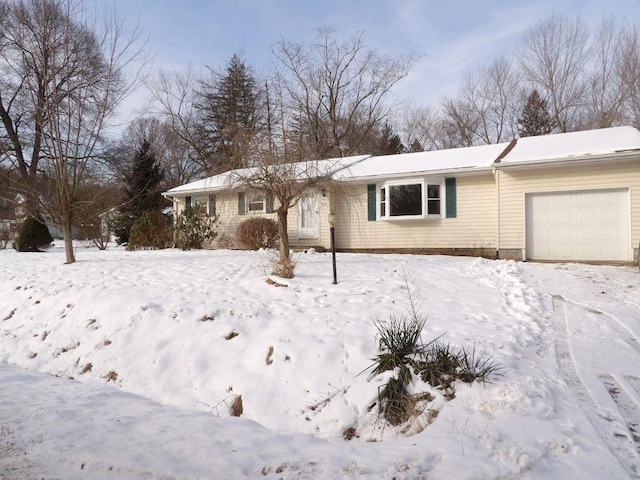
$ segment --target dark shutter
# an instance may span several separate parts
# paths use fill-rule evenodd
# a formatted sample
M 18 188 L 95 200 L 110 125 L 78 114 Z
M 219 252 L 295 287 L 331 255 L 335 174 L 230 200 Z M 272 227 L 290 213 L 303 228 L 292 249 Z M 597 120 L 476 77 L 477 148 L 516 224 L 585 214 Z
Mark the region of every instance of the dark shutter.
M 210 195 L 209 198 L 209 207 L 208 212 L 209 210 L 209 216 L 214 216 L 216 213 L 216 200 L 215 195 Z
M 445 178 L 446 204 L 446 218 L 456 218 L 457 214 L 457 208 L 456 201 L 457 203 L 456 184 L 456 178 Z
M 239 192 L 238 195 L 238 215 L 245 215 L 246 212 L 245 207 L 245 196 L 244 192 Z
M 368 184 L 367 187 L 367 193 L 368 215 L 368 221 L 376 221 L 376 184 Z
M 272 194 L 268 193 L 267 192 L 265 199 L 266 202 L 265 207 L 265 212 L 268 213 L 272 213 L 273 211 L 274 202 L 274 198 Z

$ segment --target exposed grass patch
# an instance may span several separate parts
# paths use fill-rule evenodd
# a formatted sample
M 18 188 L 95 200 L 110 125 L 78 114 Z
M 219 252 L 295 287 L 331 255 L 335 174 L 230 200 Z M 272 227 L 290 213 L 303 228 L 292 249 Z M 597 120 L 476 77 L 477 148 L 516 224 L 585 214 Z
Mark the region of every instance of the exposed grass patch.
M 230 408 L 230 414 L 235 417 L 239 417 L 242 415 L 243 411 L 243 407 L 242 396 L 240 395 L 235 395 Z
M 266 358 L 266 365 L 271 365 L 273 362 L 273 356 L 274 348 L 273 346 L 269 346 L 269 347 Z
M 225 337 L 226 340 L 230 340 L 238 336 L 239 336 L 239 334 L 236 330 L 232 331 L 227 335 Z
M 347 427 L 343 432 L 343 438 L 348 441 L 352 439 L 353 438 L 359 438 L 359 436 L 357 433 L 356 429 L 353 427 Z

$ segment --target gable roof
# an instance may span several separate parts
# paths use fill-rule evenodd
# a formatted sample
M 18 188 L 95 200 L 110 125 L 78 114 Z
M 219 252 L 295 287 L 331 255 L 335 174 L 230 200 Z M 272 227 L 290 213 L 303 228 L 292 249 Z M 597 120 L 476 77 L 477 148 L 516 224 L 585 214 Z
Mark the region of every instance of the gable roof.
M 616 154 L 640 152 L 640 131 L 634 127 L 626 126 L 585 131 L 556 134 L 534 137 L 519 138 L 510 152 L 497 162 L 506 165 L 547 163 L 560 161 L 565 162 L 579 160 L 587 160 L 601 158 Z
M 345 181 L 364 180 L 392 177 L 404 177 L 426 173 L 435 174 L 457 174 L 465 172 L 490 171 L 493 163 L 506 148 L 508 143 L 495 144 L 443 150 L 370 157 L 343 170 L 334 175 L 334 179 Z
M 164 193 L 165 196 L 183 195 L 214 192 L 233 188 L 237 187 L 238 179 L 244 177 L 248 177 L 254 168 L 247 168 L 226 172 L 173 188 Z M 319 178 L 325 176 L 331 176 L 338 172 L 370 157 L 370 155 L 360 155 L 347 157 L 312 161 L 301 162 L 289 164 L 294 170 L 290 170 L 287 166 L 288 173 L 304 178 L 312 175 Z M 277 164 L 273 169 L 278 169 Z
M 352 182 L 396 178 L 404 178 L 417 175 L 456 175 L 489 172 L 496 168 L 534 166 L 539 164 L 584 162 L 610 160 L 614 157 L 625 158 L 630 155 L 640 155 L 640 130 L 628 126 L 522 138 L 506 143 L 443 150 L 380 156 L 364 155 L 291 164 L 299 168 L 301 178 L 308 176 L 310 170 L 319 177 L 329 175 L 334 180 Z M 249 173 L 251 169 L 227 172 L 174 188 L 166 192 L 165 196 L 198 194 L 230 189 L 235 187 L 238 179 L 244 172 Z

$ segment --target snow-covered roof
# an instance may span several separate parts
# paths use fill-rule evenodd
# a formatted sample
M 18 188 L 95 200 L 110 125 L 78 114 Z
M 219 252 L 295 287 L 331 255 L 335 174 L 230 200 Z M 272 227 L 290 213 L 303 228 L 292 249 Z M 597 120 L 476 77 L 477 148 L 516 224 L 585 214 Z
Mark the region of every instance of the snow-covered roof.
M 587 157 L 600 157 L 621 152 L 640 151 L 640 130 L 629 126 L 593 130 L 524 138 L 518 139 L 514 147 L 499 163 L 507 165 L 513 164 L 555 161 L 564 161 Z
M 219 191 L 235 187 L 241 178 L 249 177 L 252 169 L 243 169 L 223 173 L 173 188 L 163 194 L 169 197 L 177 195 L 204 193 Z M 369 155 L 360 155 L 341 158 L 337 158 L 314 161 L 302 162 L 291 164 L 295 171 L 293 172 L 286 172 L 296 174 L 302 178 L 312 175 L 319 177 L 331 175 L 359 162 L 370 157 Z
M 414 175 L 455 175 L 488 171 L 494 168 L 542 163 L 593 160 L 600 160 L 609 156 L 626 152 L 640 152 L 640 131 L 632 127 L 615 127 L 603 129 L 523 138 L 513 142 L 444 150 L 381 156 L 371 156 L 365 155 L 299 163 L 300 175 L 307 176 L 311 168 L 319 176 L 330 175 L 334 180 L 354 182 L 387 178 L 399 178 Z M 221 174 L 174 188 L 165 193 L 167 196 L 202 193 L 232 188 L 243 175 L 241 170 Z
M 334 179 L 348 181 L 381 178 L 394 176 L 396 177 L 427 173 L 439 174 L 490 169 L 493 163 L 506 148 L 508 143 L 497 144 L 453 149 L 370 157 L 343 170 L 334 175 Z

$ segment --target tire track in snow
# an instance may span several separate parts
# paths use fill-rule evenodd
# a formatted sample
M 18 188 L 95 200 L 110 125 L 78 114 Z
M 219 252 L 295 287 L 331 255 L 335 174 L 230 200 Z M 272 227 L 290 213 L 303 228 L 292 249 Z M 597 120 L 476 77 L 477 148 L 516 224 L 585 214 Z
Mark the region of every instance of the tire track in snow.
M 610 374 L 599 374 L 599 378 L 617 405 L 624 419 L 631 436 L 631 440 L 635 443 L 636 449 L 640 454 L 640 407 L 639 402 L 634 399 L 632 393 L 624 386 L 625 381 L 620 381 Z M 626 377 L 629 378 L 634 378 L 638 380 L 636 377 Z
M 591 313 L 603 316 L 600 318 L 601 323 L 605 323 L 609 328 L 617 333 L 619 337 L 639 354 L 640 354 L 640 341 L 634 334 L 631 329 L 612 314 L 599 310 L 559 295 L 558 298 L 565 303 L 570 303 Z M 628 304 L 636 305 L 635 303 L 627 302 Z
M 556 331 L 556 355 L 559 368 L 566 383 L 576 396 L 580 407 L 597 433 L 632 479 L 640 479 L 640 466 L 636 452 L 637 447 L 629 436 L 621 434 L 615 427 L 614 419 L 596 403 L 578 374 L 578 368 L 574 361 L 569 343 L 568 326 L 568 317 L 566 309 L 566 299 L 560 295 L 554 295 L 552 299 L 553 309 L 553 320 Z M 594 313 L 593 309 L 583 306 L 577 305 Z M 601 382 L 603 375 L 599 375 Z

